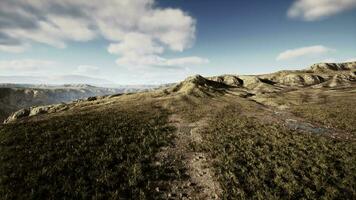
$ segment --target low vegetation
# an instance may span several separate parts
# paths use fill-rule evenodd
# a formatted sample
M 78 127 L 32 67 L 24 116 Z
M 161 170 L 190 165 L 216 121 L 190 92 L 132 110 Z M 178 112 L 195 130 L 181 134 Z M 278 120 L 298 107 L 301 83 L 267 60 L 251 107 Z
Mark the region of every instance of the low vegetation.
M 311 121 L 313 121 L 335 128 L 347 131 L 349 131 L 355 138 L 356 134 L 356 116 L 355 118 L 356 109 L 355 104 L 356 98 L 351 96 L 349 97 L 345 95 L 341 97 L 330 97 L 326 99 L 322 102 L 310 103 L 305 103 L 294 107 L 293 112 L 297 115 L 305 118 Z
M 349 133 L 356 135 L 355 101 L 354 78 L 346 77 L 343 83 L 334 87 L 321 85 L 316 81 L 316 87 L 297 86 L 300 82 L 298 77 L 292 76 L 285 80 L 283 76 L 276 77 L 236 76 L 226 75 L 207 79 L 200 76 L 189 77 L 180 84 L 152 92 L 88 99 L 67 104 L 65 109 L 51 112 L 39 112 L 29 117 L 18 117 L 6 124 L 0 126 L 0 199 L 171 199 L 194 198 L 200 194 L 226 199 L 356 199 L 356 140 Z M 303 133 L 292 130 L 286 121 L 292 121 L 298 124 L 307 124 L 321 131 L 312 134 L 311 129 L 303 128 Z M 0 109 L 0 117 L 6 113 Z M 203 185 L 204 181 L 209 182 L 209 186 Z M 316 79 L 304 78 L 309 82 Z M 286 80 L 286 86 L 281 85 Z
M 204 144 L 200 146 L 201 150 L 207 152 L 212 156 L 216 171 L 224 191 L 224 199 L 356 199 L 356 169 L 355 142 L 347 141 L 338 141 L 315 135 L 292 132 L 274 124 L 262 124 L 253 118 L 243 116 L 239 105 L 235 104 L 224 108 L 210 121 L 209 126 L 203 132 Z
M 123 198 L 138 199 L 152 198 L 153 184 L 154 180 L 162 178 L 160 169 L 152 166 L 154 156 L 162 146 L 167 145 L 172 141 L 173 128 L 167 125 L 167 112 L 160 108 L 149 103 L 140 102 L 140 106 L 132 105 L 128 102 L 122 107 L 105 107 L 105 109 L 93 109 L 88 112 L 83 112 L 66 116 L 59 116 L 44 120 L 5 125 L 0 128 L 0 193 L 1 199 L 107 199 L 119 199 Z

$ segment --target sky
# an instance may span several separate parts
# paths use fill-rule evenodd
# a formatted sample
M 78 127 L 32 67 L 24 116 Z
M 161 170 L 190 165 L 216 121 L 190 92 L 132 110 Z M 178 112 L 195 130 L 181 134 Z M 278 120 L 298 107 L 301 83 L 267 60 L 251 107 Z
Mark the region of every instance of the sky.
M 9 82 L 28 83 L 35 82 L 52 83 L 62 79 L 68 82 L 84 80 L 118 84 L 157 84 L 181 81 L 189 75 L 200 74 L 206 76 L 225 74 L 258 74 L 290 69 L 303 69 L 314 63 L 323 62 L 337 62 L 356 61 L 356 0 L 272 0 L 266 1 L 254 0 L 93 0 L 0 0 L 0 82 Z

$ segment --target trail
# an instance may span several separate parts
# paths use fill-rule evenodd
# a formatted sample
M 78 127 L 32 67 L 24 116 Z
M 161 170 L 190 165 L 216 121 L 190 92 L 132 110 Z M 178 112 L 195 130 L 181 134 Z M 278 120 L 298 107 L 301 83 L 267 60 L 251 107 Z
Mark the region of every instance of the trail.
M 159 199 L 164 199 L 218 199 L 222 192 L 220 185 L 216 179 L 212 169 L 209 157 L 206 153 L 195 150 L 194 146 L 199 144 L 202 142 L 202 138 L 198 130 L 206 125 L 206 118 L 194 123 L 188 123 L 183 121 L 178 115 L 175 114 L 170 117 L 170 122 L 177 128 L 173 145 L 162 149 L 162 150 L 157 156 L 157 160 L 167 166 L 174 168 L 173 170 L 178 171 L 181 173 L 179 177 L 171 177 L 167 180 L 162 182 L 157 186 L 156 191 Z

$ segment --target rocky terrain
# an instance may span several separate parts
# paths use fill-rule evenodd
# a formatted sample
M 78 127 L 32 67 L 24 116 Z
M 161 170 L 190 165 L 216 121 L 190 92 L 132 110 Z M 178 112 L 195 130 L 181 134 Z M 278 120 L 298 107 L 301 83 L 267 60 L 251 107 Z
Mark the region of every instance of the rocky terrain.
M 55 198 L 59 196 L 69 198 L 140 199 L 356 199 L 356 158 L 355 154 L 356 136 L 356 109 L 354 105 L 356 98 L 356 62 L 344 63 L 322 63 L 313 65 L 306 70 L 286 71 L 260 75 L 225 75 L 210 77 L 195 75 L 179 83 L 147 92 L 93 97 L 83 100 L 60 104 L 22 109 L 11 115 L 0 129 L 0 146 L 2 154 L 0 158 L 0 195 L 9 198 Z
M 30 107 L 50 105 L 51 104 L 61 104 L 73 101 L 79 99 L 84 99 L 89 97 L 109 95 L 142 91 L 146 91 L 152 88 L 151 87 L 133 86 L 124 86 L 120 88 L 105 88 L 97 87 L 89 85 L 81 84 L 72 84 L 55 86 L 47 85 L 40 85 L 18 84 L 0 84 L 0 121 L 2 121 L 13 112 L 21 109 L 30 110 Z

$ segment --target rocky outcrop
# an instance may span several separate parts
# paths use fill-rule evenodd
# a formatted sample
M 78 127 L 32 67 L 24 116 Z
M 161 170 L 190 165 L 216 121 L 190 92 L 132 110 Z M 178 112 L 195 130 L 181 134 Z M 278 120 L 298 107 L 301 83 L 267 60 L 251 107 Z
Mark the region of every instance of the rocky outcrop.
M 337 74 L 333 76 L 327 81 L 321 84 L 313 86 L 313 87 L 317 88 L 326 87 L 331 87 L 329 88 L 336 87 L 341 87 L 350 86 L 352 82 L 354 82 L 356 81 L 356 77 L 353 72 L 349 74 Z
M 227 85 L 227 86 L 236 87 L 241 87 L 243 84 L 243 80 L 234 75 L 224 75 L 220 76 L 216 76 L 207 78 L 209 80 L 210 80 Z
M 209 77 L 205 77 L 198 75 L 190 76 L 183 81 L 177 84 L 168 84 L 154 92 L 156 96 L 175 95 L 187 95 L 199 97 L 208 97 L 226 94 L 234 94 L 241 97 L 260 96 L 270 93 L 277 93 L 281 91 L 287 91 L 294 90 L 305 87 L 340 87 L 349 85 L 356 81 L 356 62 L 335 64 L 331 63 L 321 63 L 313 65 L 309 70 L 279 71 L 275 73 L 260 75 L 225 75 Z M 28 104 L 22 102 L 27 101 L 27 96 L 32 101 L 40 98 L 41 102 L 36 102 L 29 106 L 51 103 L 51 96 L 41 90 L 35 89 L 22 89 L 21 94 L 25 96 L 13 95 L 13 91 L 9 90 L 0 92 L 0 114 L 2 105 L 6 105 L 1 100 L 5 98 L 23 107 Z M 63 109 L 69 109 L 65 104 L 56 104 L 58 105 L 32 107 L 20 110 L 11 115 L 6 121 L 8 123 L 21 118 L 56 112 Z M 118 95 L 102 96 L 98 96 L 94 95 L 73 101 L 74 104 L 95 101 L 99 101 L 103 99 L 116 97 Z M 63 98 L 71 98 L 71 94 L 65 93 Z M 56 101 L 62 99 L 55 95 L 61 95 L 56 93 L 54 95 Z M 85 90 L 80 88 L 79 93 Z
M 356 60 L 355 62 L 337 63 L 321 63 L 315 64 L 310 67 L 313 72 L 318 72 L 335 71 L 353 70 L 356 70 Z
M 228 86 L 223 83 L 211 80 L 205 78 L 200 75 L 195 75 L 189 77 L 180 83 L 179 83 L 172 87 L 167 89 L 164 89 L 165 93 L 172 94 L 170 93 L 181 94 L 185 94 L 197 96 L 205 96 L 211 94 L 215 94 L 218 92 L 222 92 L 222 89 L 228 87 Z
M 43 114 L 58 112 L 61 111 L 66 110 L 70 107 L 66 104 L 58 104 L 54 105 L 42 106 L 26 108 L 15 112 L 7 118 L 4 122 L 5 124 L 8 123 L 14 122 L 20 119 L 28 117 L 35 116 Z
M 96 87 L 88 85 L 72 85 L 54 86 L 30 85 L 0 84 L 0 121 L 5 120 L 11 113 L 21 109 L 35 106 L 56 104 L 64 102 L 70 102 L 79 99 L 85 99 L 90 101 L 95 100 L 100 97 L 93 97 L 95 96 L 114 95 L 120 93 L 124 93 L 132 90 L 120 89 L 108 88 L 104 88 Z M 137 89 L 136 91 L 142 91 Z
M 275 78 L 275 81 L 281 84 L 288 86 L 299 86 L 297 87 L 309 86 L 317 84 L 319 84 L 325 81 L 323 77 L 317 75 L 311 74 L 289 74 L 284 76 L 280 76 L 277 78 Z
M 4 123 L 7 123 L 15 121 L 18 119 L 23 118 L 29 116 L 30 112 L 30 109 L 26 108 L 27 109 L 22 109 L 14 113 L 5 120 Z

